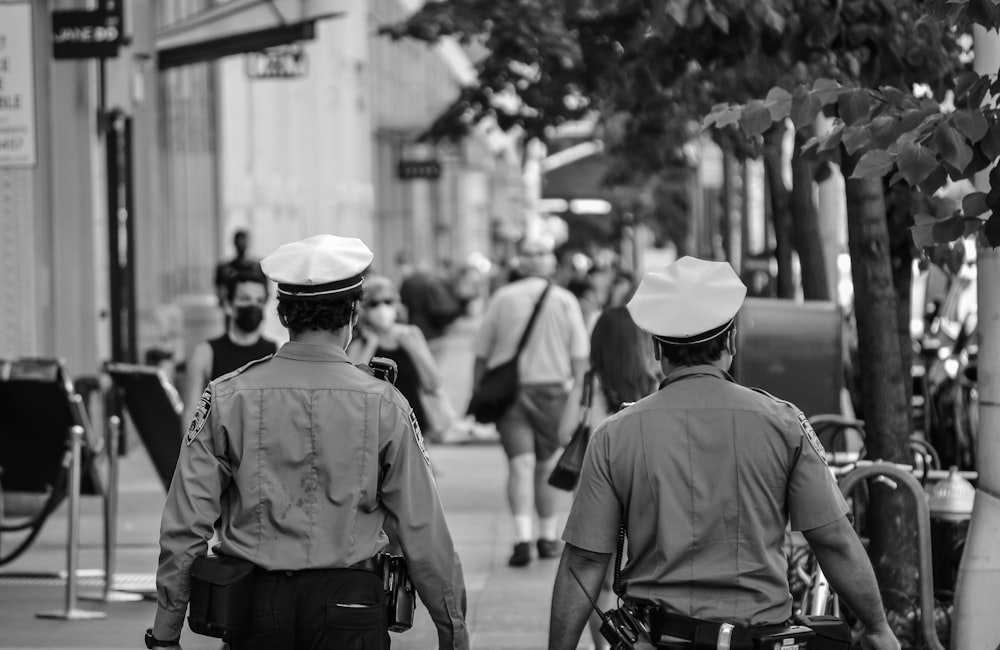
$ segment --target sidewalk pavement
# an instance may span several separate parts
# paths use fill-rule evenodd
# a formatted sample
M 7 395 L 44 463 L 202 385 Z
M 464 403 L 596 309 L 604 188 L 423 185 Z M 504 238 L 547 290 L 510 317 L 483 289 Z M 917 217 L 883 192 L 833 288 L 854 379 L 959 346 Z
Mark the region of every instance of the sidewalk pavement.
M 468 620 L 472 636 L 472 647 L 478 650 L 534 650 L 546 647 L 551 591 L 557 560 L 536 560 L 526 568 L 509 568 L 506 563 L 514 543 L 505 498 L 506 462 L 499 444 L 436 444 L 429 448 L 452 535 L 463 565 L 468 593 Z M 80 600 L 77 608 L 105 612 L 104 620 L 64 621 L 35 618 L 36 612 L 65 609 L 66 502 L 47 521 L 38 538 L 24 555 L 0 570 L 0 649 L 48 648 L 113 650 L 142 647 L 143 631 L 152 624 L 155 601 L 108 603 Z M 135 445 L 122 460 L 121 468 L 116 577 L 115 585 L 120 590 L 152 591 L 158 552 L 159 519 L 165 495 L 144 449 Z M 78 586 L 81 595 L 100 593 L 103 586 L 101 499 L 82 497 Z M 465 321 L 456 324 L 441 347 L 440 359 L 446 389 L 459 411 L 467 401 L 472 369 L 471 339 L 477 323 Z M 405 634 L 392 634 L 393 650 L 420 650 L 436 647 L 436 634 L 425 608 L 419 604 L 413 628 Z M 186 627 L 181 639 L 184 650 L 219 650 L 219 641 L 193 634 Z M 6 534 L 0 540 L 6 554 L 21 537 Z M 570 504 L 569 493 L 561 496 L 558 511 L 564 519 Z M 586 631 L 580 648 L 590 648 Z

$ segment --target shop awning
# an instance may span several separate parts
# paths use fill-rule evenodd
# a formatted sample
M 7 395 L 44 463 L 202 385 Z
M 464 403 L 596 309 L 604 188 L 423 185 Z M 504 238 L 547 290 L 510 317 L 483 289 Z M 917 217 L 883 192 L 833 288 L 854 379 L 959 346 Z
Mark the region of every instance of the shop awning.
M 158 66 L 161 70 L 188 64 L 212 60 L 236 54 L 262 50 L 271 47 L 314 38 L 315 21 L 344 14 L 348 10 L 349 0 L 230 0 L 161 28 L 156 35 Z

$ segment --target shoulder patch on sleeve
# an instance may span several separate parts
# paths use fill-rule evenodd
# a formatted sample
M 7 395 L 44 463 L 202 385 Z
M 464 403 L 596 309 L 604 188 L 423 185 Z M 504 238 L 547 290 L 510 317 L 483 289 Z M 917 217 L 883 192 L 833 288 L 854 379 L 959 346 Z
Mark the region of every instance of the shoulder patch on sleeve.
M 409 418 L 414 437 L 426 463 L 430 466 L 430 460 L 428 452 L 427 452 L 422 434 L 415 412 L 411 409 L 409 413 Z
M 200 399 L 193 418 L 188 428 L 185 438 L 185 444 L 190 445 L 200 433 L 205 425 L 212 406 L 212 385 L 210 384 L 203 393 Z
M 804 413 L 798 411 L 798 420 L 804 436 L 823 462 L 827 463 L 826 453 L 825 449 Z

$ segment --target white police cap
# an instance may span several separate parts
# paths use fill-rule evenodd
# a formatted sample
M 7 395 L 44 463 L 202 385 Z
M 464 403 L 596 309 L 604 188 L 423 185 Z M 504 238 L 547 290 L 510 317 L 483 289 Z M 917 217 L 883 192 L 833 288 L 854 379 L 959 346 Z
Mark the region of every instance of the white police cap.
M 360 239 L 323 234 L 282 245 L 261 261 L 261 268 L 270 279 L 278 283 L 277 293 L 280 300 L 323 300 L 337 297 L 341 293 L 361 288 L 363 284 L 363 272 L 371 265 L 374 255 Z
M 686 256 L 679 259 L 661 271 L 646 273 L 627 307 L 635 323 L 642 329 L 664 343 L 675 345 L 685 345 L 706 342 L 727 331 L 743 303 L 747 291 L 746 287 L 728 263 L 708 261 Z

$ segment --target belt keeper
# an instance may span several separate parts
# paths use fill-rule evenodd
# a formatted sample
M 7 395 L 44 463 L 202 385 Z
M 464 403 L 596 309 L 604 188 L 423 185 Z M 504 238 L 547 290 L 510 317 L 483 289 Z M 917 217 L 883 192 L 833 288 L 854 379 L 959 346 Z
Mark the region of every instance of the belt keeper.
M 717 646 L 717 650 L 729 650 L 730 648 L 732 635 L 734 627 L 732 624 L 726 623 L 722 623 L 719 628 Z

